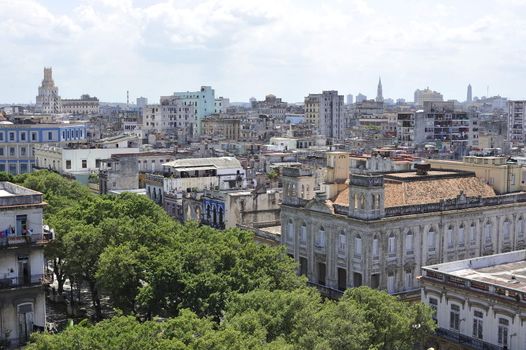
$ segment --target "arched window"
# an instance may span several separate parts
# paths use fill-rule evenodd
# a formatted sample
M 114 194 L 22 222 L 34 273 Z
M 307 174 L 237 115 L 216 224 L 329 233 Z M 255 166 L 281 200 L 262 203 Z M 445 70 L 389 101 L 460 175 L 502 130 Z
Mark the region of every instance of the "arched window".
M 523 221 L 522 216 L 518 218 L 517 223 L 516 231 L 517 233 L 517 237 L 523 238 Z
M 511 224 L 509 220 L 507 219 L 506 219 L 503 224 L 503 240 L 508 241 L 510 240 L 510 236 Z
M 360 235 L 358 233 L 355 237 L 355 256 L 361 256 L 362 254 L 362 240 Z
M 395 255 L 396 253 L 396 239 L 394 233 L 392 233 L 389 235 L 388 242 L 388 254 L 391 255 Z

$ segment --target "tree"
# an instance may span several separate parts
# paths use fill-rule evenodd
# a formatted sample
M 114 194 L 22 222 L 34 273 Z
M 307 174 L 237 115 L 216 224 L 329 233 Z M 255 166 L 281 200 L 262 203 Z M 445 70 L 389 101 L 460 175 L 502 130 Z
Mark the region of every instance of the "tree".
M 365 287 L 360 287 L 347 290 L 339 303 L 351 303 L 364 312 L 367 320 L 373 324 L 373 332 L 370 338 L 371 345 L 376 349 L 409 349 L 416 343 L 422 342 L 433 332 L 436 326 L 432 318 L 432 310 L 428 307 L 422 304 L 413 304 L 401 302 L 395 297 L 379 291 Z
M 139 289 L 145 278 L 145 266 L 144 261 L 150 258 L 146 249 L 142 247 L 137 250 L 133 250 L 130 243 L 119 246 L 108 246 L 99 257 L 99 265 L 95 277 L 103 290 L 109 292 L 113 305 L 121 310 L 126 314 L 136 313 L 136 300 Z
M 99 257 L 106 246 L 104 235 L 100 229 L 91 225 L 83 224 L 79 224 L 71 229 L 71 230 L 64 238 L 64 249 L 66 253 L 65 265 L 64 266 L 66 273 L 72 280 L 86 282 L 89 288 L 91 295 L 96 319 L 102 319 L 102 315 L 99 292 L 97 285 L 96 273 L 98 268 Z

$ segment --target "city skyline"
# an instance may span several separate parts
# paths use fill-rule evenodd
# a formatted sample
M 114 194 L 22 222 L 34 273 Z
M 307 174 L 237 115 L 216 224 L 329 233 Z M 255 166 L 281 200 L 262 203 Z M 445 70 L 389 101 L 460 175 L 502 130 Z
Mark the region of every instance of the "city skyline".
M 0 0 L 0 26 L 4 34 L 1 42 L 6 53 L 0 59 L 3 68 L 0 103 L 34 103 L 44 66 L 53 66 L 55 81 L 63 98 L 77 98 L 85 92 L 109 102 L 125 102 L 128 89 L 132 100 L 143 95 L 153 102 L 160 96 L 179 91 L 194 90 L 203 85 L 211 85 L 218 94 L 236 102 L 247 102 L 250 97 L 261 99 L 269 92 L 290 102 L 301 102 L 306 95 L 324 90 L 337 90 L 342 94 L 376 96 L 378 76 L 382 77 L 384 98 L 403 98 L 412 102 L 414 90 L 428 87 L 442 93 L 445 99 L 465 100 L 467 84 L 473 85 L 473 97 L 486 95 L 489 85 L 489 96 L 498 95 L 520 100 L 523 48 L 517 45 L 525 35 L 519 28 L 525 23 L 519 14 L 526 8 L 526 3 L 519 1 L 456 3 L 452 1 L 432 2 L 406 2 L 403 8 L 391 2 L 335 1 L 323 4 L 288 1 L 273 4 L 241 1 L 161 2 L 139 1 L 89 1 L 71 2 L 46 0 L 38 1 L 28 0 L 13 2 Z

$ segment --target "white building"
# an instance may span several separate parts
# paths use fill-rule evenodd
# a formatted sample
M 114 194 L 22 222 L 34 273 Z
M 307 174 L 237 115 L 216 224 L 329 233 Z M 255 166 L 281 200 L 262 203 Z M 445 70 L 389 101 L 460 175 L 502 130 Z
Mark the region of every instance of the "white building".
M 148 102 L 148 99 L 145 97 L 138 97 L 136 100 L 136 105 L 138 109 L 141 109 L 147 106 Z
M 58 172 L 62 174 L 68 174 L 73 176 L 78 180 L 83 183 L 87 182 L 89 175 L 96 172 L 100 169 L 102 160 L 109 159 L 115 154 L 138 153 L 139 149 L 135 143 L 136 137 L 115 137 L 101 140 L 96 146 L 80 145 L 74 148 L 50 145 L 39 145 L 35 146 L 34 151 L 37 167 L 50 169 Z
M 142 122 L 141 129 L 145 132 L 153 130 L 161 130 L 167 128 L 168 126 L 165 120 L 162 120 L 162 109 L 160 104 L 153 104 L 144 106 L 141 110 L 142 116 Z
M 526 129 L 525 125 L 526 121 L 526 100 L 517 100 L 513 101 L 508 101 L 508 140 L 514 144 L 523 144 L 525 140 Z
M 305 115 L 307 123 L 312 124 L 320 134 L 329 138 L 342 139 L 345 137 L 345 126 L 346 126 L 343 107 L 344 105 L 344 99 L 343 95 L 338 95 L 338 91 L 323 91 L 322 94 L 309 94 L 305 99 Z
M 36 111 L 41 113 L 48 114 L 56 114 L 61 112 L 61 100 L 58 94 L 58 87 L 55 86 L 52 76 L 52 68 L 51 67 L 47 68 L 44 68 L 44 78 L 41 85 L 38 89 L 38 95 L 36 98 Z
M 76 115 L 95 115 L 99 113 L 99 101 L 97 97 L 91 97 L 87 94 L 83 94 L 79 99 L 61 99 L 61 112 L 64 113 Z
M 201 135 L 201 122 L 204 117 L 214 113 L 215 107 L 215 91 L 209 86 L 202 86 L 199 91 L 189 92 L 176 92 L 170 96 L 161 96 L 161 105 L 173 105 L 175 100 L 179 100 L 181 103 L 179 108 L 190 107 L 194 107 L 193 110 L 187 110 L 192 113 L 186 113 L 185 122 L 189 122 L 192 127 L 192 132 L 193 136 Z M 179 126 L 179 122 L 181 122 L 181 126 L 183 126 L 180 119 L 177 126 Z
M 6 335 L 11 344 L 15 346 L 27 342 L 31 333 L 35 330 L 44 330 L 46 323 L 45 293 L 42 287 L 46 280 L 44 273 L 45 260 L 44 255 L 44 248 L 50 237 L 43 233 L 43 208 L 45 204 L 41 193 L 7 182 L 0 182 L 0 244 L 0 341 L 5 340 Z
M 418 89 L 416 90 L 414 94 L 414 98 L 415 104 L 419 106 L 423 106 L 425 101 L 430 102 L 438 102 L 443 101 L 443 95 L 440 93 L 436 91 L 430 90 L 428 86 L 427 88 L 422 90 Z
M 230 106 L 230 102 L 229 98 L 219 97 L 220 98 L 216 98 L 214 104 L 214 114 L 220 114 L 225 113 L 227 112 L 227 108 Z
M 435 310 L 435 317 L 438 327 L 435 343 L 431 345 L 438 349 L 489 349 L 526 349 L 526 274 L 526 250 L 504 253 L 422 267 L 421 288 L 421 301 Z

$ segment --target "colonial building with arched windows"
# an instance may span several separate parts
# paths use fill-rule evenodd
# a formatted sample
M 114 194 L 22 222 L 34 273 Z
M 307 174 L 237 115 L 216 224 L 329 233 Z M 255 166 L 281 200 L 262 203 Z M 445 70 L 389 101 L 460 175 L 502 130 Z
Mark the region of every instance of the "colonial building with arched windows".
M 417 291 L 419 287 L 417 278 L 423 266 L 521 249 L 525 247 L 526 192 L 497 195 L 492 187 L 482 181 L 471 172 L 466 172 L 430 169 L 428 164 L 417 164 L 417 171 L 409 171 L 371 174 L 365 173 L 347 175 L 343 182 L 336 179 L 316 193 L 311 192 L 301 195 L 296 189 L 309 184 L 311 189 L 315 186 L 312 177 L 298 169 L 284 169 L 282 179 L 284 190 L 281 214 L 282 230 L 282 242 L 287 248 L 288 253 L 298 262 L 299 272 L 306 275 L 310 282 L 333 294 L 346 288 L 364 285 L 385 290 L 393 294 Z

